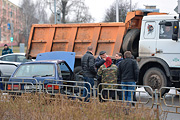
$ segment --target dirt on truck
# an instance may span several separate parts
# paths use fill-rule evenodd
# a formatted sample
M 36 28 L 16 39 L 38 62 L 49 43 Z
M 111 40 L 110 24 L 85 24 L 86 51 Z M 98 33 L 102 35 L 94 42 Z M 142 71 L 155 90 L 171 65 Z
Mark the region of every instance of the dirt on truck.
M 93 54 L 97 57 L 100 51 L 106 51 L 108 55 L 113 59 L 115 58 L 115 54 L 120 52 L 131 51 L 133 55 L 137 59 L 140 69 L 139 84 L 149 85 L 154 89 L 159 89 L 163 87 L 171 86 L 180 87 L 179 80 L 180 76 L 176 76 L 180 74 L 180 65 L 177 69 L 177 67 L 180 63 L 171 62 L 170 57 L 166 58 L 162 55 L 172 55 L 174 60 L 176 59 L 173 51 L 169 49 L 167 52 L 163 52 L 163 44 L 170 45 L 177 41 L 177 36 L 178 32 L 172 33 L 173 38 L 168 39 L 163 35 L 164 29 L 163 31 L 164 26 L 169 26 L 173 28 L 171 29 L 179 28 L 178 24 L 174 24 L 178 21 L 178 16 L 170 16 L 165 13 L 161 13 L 144 11 L 135 11 L 131 12 L 128 12 L 126 18 L 125 22 L 99 23 L 93 23 L 71 24 L 34 24 L 31 29 L 26 54 L 28 58 L 36 58 L 37 54 L 46 52 L 57 51 L 63 51 L 74 52 L 76 53 L 75 60 L 75 67 L 74 72 L 77 73 L 81 70 L 81 58 L 85 53 L 88 46 L 93 46 Z M 167 92 L 165 89 L 162 93 L 163 94 Z M 176 39 L 176 41 L 172 40 Z M 169 41 L 169 43 L 165 42 Z

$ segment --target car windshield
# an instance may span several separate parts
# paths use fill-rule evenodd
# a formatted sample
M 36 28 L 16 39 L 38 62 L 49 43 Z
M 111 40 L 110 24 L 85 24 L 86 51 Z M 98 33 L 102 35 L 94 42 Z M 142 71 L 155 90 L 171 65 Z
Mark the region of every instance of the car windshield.
M 51 76 L 55 76 L 55 68 L 54 64 L 23 64 L 25 65 L 21 65 L 18 69 L 14 75 L 14 77 L 44 77 Z

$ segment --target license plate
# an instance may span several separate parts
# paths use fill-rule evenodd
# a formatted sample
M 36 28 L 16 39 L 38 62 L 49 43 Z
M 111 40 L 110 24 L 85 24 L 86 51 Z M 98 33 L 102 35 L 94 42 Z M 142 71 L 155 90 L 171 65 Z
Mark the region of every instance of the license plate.
M 42 89 L 42 86 L 40 85 L 37 86 L 37 88 L 36 88 L 36 84 L 35 86 L 30 85 L 26 85 L 25 84 L 24 89 L 37 89 Z
M 24 89 L 32 89 L 32 85 L 26 85 L 25 84 Z

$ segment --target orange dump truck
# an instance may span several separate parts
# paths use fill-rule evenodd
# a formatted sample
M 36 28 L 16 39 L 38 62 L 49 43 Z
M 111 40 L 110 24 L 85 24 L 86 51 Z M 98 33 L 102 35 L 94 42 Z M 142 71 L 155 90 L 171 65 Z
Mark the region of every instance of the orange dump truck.
M 36 58 L 37 54 L 46 52 L 55 51 L 63 51 L 76 52 L 76 64 L 80 65 L 80 61 L 77 59 L 80 59 L 85 53 L 88 46 L 92 46 L 93 47 L 93 51 L 95 56 L 98 56 L 99 52 L 103 50 L 104 51 L 105 50 L 110 57 L 114 58 L 115 54 L 121 51 L 122 49 L 123 38 L 127 31 L 131 29 L 140 29 L 141 25 L 141 20 L 145 13 L 144 13 L 140 11 L 136 11 L 134 12 L 129 12 L 126 19 L 125 23 L 121 22 L 117 23 L 98 23 L 76 24 L 52 24 L 54 25 L 48 24 L 34 24 L 31 29 L 28 43 L 27 52 L 27 57 L 29 57 Z
M 178 66 L 180 63 L 169 61 L 170 56 L 166 59 L 167 55 L 173 55 L 173 60 L 180 61 L 174 54 L 177 51 L 172 51 L 167 51 L 167 54 L 163 54 L 166 49 L 163 44 L 174 44 L 174 39 L 177 39 L 177 32 L 175 33 L 174 38 L 170 39 L 165 39 L 160 37 L 164 37 L 163 32 L 163 26 L 167 25 L 172 26 L 173 22 L 178 17 L 165 15 L 164 13 L 160 13 L 137 11 L 132 12 L 128 12 L 126 18 L 125 22 L 113 23 L 98 23 L 76 24 L 38 24 L 32 25 L 29 38 L 27 49 L 27 58 L 36 58 L 37 54 L 46 52 L 57 51 L 64 51 L 75 52 L 76 54 L 75 68 L 74 71 L 77 72 L 81 65 L 81 58 L 85 53 L 88 46 L 93 46 L 93 54 L 97 57 L 100 51 L 106 51 L 108 55 L 112 58 L 114 58 L 116 53 L 121 52 L 123 53 L 127 50 L 131 51 L 133 55 L 137 58 L 140 69 L 140 73 L 139 80 L 140 84 L 145 84 L 150 86 L 154 89 L 159 89 L 162 87 L 170 86 L 176 82 L 178 82 L 180 77 L 176 76 L 180 74 L 180 69 L 179 71 L 173 70 L 174 66 Z M 166 20 L 171 20 L 173 21 L 166 22 Z M 163 94 L 166 92 L 168 91 L 164 91 Z M 169 43 L 165 42 L 169 41 Z

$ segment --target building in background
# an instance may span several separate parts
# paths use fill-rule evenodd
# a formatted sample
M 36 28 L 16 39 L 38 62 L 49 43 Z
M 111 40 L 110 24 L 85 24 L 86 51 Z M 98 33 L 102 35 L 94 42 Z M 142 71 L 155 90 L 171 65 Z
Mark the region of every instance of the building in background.
M 20 7 L 7 0 L 0 0 L 0 21 L 1 33 L 0 46 L 3 46 L 5 43 L 10 45 L 11 43 L 10 39 L 11 35 L 11 31 L 8 26 L 9 23 L 10 25 L 12 20 L 13 26 L 13 40 L 12 44 L 15 45 L 16 45 L 21 42 L 24 42 L 24 38 L 22 33 L 24 25 L 25 25 L 25 21 L 22 10 Z M 12 15 L 11 17 L 11 13 L 12 11 Z

